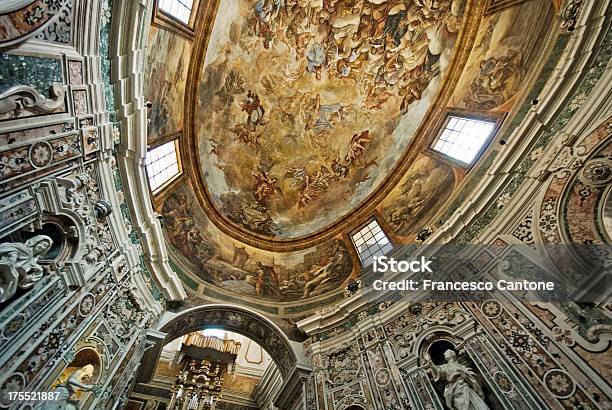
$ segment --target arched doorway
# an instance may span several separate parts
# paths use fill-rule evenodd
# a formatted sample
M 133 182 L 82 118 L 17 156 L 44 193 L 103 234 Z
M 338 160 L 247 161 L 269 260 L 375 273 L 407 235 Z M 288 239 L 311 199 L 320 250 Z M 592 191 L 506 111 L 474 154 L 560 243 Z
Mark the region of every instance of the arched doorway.
M 304 362 L 305 356 L 298 350 L 301 346 L 293 345 L 282 331 L 272 322 L 260 314 L 242 307 L 226 304 L 204 305 L 172 314 L 160 323 L 157 329 L 148 331 L 147 342 L 148 348 L 142 357 L 138 374 L 136 378 L 136 386 L 147 385 L 151 381 L 156 369 L 163 347 L 172 341 L 182 336 L 209 328 L 218 328 L 245 336 L 258 344 L 269 355 L 281 377 L 282 385 L 273 395 L 274 404 L 280 408 L 284 408 L 298 396 L 302 395 L 302 387 L 310 375 L 311 370 L 309 364 Z
M 157 343 L 163 345 L 181 336 L 210 327 L 220 328 L 238 333 L 248 337 L 260 345 L 272 358 L 285 379 L 297 365 L 297 357 L 286 335 L 272 322 L 256 312 L 240 307 L 229 305 L 204 305 L 181 312 L 161 325 L 160 331 L 166 333 L 165 338 Z

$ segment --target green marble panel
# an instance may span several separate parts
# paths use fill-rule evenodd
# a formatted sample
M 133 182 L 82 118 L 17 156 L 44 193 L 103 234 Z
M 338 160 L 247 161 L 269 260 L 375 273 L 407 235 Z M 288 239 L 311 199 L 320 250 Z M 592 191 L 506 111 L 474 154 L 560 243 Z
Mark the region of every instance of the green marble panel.
M 50 88 L 53 82 L 64 83 L 61 60 L 57 59 L 8 54 L 0 54 L 0 94 L 15 85 L 27 85 L 32 87 L 42 94 L 48 96 Z
M 189 276 L 182 271 L 175 262 L 171 259 L 169 259 L 169 264 L 172 269 L 183 283 L 193 290 L 197 290 L 198 288 L 198 283 Z
M 106 109 L 111 112 L 111 121 L 115 121 L 116 119 L 113 88 L 111 80 L 111 62 L 109 54 L 111 37 L 111 20 L 112 0 L 108 0 L 102 2 L 101 18 L 100 39 L 99 48 L 100 46 L 101 66 L 101 72 L 104 84 L 104 90 Z

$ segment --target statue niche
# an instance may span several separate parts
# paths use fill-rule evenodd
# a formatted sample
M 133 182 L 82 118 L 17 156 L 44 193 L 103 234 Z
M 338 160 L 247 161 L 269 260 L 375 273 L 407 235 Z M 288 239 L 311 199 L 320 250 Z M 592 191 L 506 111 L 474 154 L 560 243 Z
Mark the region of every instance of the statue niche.
M 23 289 L 29 289 L 38 281 L 43 277 L 44 271 L 43 267 L 39 265 L 38 260 L 50 250 L 53 244 L 53 240 L 48 235 L 37 235 L 21 243 L 0 243 L 0 303 L 5 302 L 15 295 L 18 288 Z
M 439 388 L 443 386 L 443 393 L 445 406 L 451 410 L 487 410 L 491 409 L 485 401 L 485 395 L 478 376 L 469 362 L 458 357 L 453 344 L 445 340 L 441 340 L 432 344 L 427 353 L 425 353 L 428 369 L 433 378 L 435 385 Z
M 57 399 L 52 401 L 46 401 L 43 410 L 79 410 L 87 400 L 85 393 L 94 390 L 101 376 L 102 365 L 98 352 L 92 348 L 88 347 L 77 352 L 71 363 L 67 366 L 56 380 L 52 383 L 51 388 L 53 392 L 57 394 Z
M 56 400 L 48 401 L 46 403 L 45 410 L 76 410 L 80 409 L 80 401 L 78 397 L 80 392 L 87 391 L 91 391 L 94 387 L 94 385 L 85 383 L 85 381 L 93 378 L 95 368 L 91 363 L 72 371 L 69 375 L 66 381 L 57 385 L 54 390 L 58 395 Z

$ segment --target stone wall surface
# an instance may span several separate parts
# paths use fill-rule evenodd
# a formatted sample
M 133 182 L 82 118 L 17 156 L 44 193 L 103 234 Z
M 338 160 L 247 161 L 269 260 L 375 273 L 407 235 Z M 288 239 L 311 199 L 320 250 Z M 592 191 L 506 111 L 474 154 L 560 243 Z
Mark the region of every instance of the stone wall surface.
M 20 10 L 2 15 L 0 19 L 12 22 L 20 31 L 0 40 L 0 270 L 2 274 L 0 315 L 0 409 L 52 408 L 52 403 L 33 394 L 32 399 L 11 397 L 8 392 L 54 392 L 76 380 L 88 385 L 73 395 L 79 409 L 102 409 L 121 408 L 127 401 L 127 394 L 145 348 L 145 336 L 165 306 L 165 299 L 141 256 L 142 250 L 125 198 L 117 160 L 117 147 L 121 140 L 121 123 L 117 121 L 111 77 L 110 49 L 113 26 L 112 0 L 73 0 L 56 2 L 38 1 L 31 5 L 32 13 Z

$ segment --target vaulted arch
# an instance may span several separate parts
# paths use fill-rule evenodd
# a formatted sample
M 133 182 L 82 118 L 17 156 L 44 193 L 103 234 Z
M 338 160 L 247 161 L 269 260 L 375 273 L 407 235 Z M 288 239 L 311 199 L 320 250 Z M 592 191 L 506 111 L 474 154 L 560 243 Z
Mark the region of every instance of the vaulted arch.
M 162 345 L 189 333 L 201 330 L 207 327 L 216 327 L 241 334 L 248 337 L 260 345 L 271 356 L 285 379 L 297 364 L 297 357 L 288 339 L 276 325 L 262 315 L 245 308 L 232 305 L 216 305 L 204 305 L 186 310 L 171 318 L 160 326 L 160 331 L 167 335 L 157 343 Z

